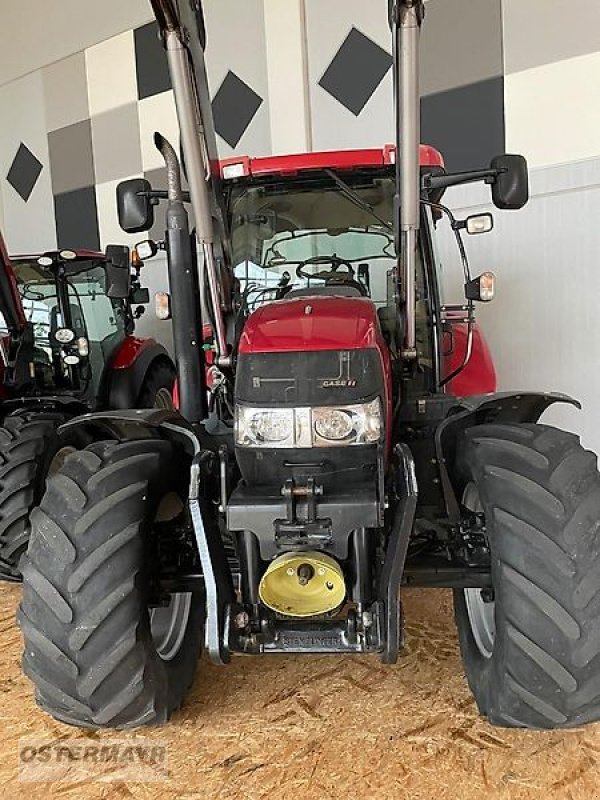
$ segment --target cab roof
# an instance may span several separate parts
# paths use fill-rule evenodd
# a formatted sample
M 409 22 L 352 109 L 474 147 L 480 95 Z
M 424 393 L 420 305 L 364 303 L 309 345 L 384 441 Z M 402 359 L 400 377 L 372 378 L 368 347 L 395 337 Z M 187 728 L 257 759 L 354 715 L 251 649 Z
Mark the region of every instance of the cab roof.
M 396 147 L 392 145 L 387 145 L 382 148 L 315 152 L 291 155 L 251 158 L 247 156 L 238 156 L 220 161 L 221 174 L 224 180 L 245 177 L 271 175 L 295 175 L 303 171 L 328 169 L 343 170 L 365 167 L 378 167 L 395 164 Z M 429 145 L 420 145 L 420 167 L 444 167 L 443 157 L 439 151 Z

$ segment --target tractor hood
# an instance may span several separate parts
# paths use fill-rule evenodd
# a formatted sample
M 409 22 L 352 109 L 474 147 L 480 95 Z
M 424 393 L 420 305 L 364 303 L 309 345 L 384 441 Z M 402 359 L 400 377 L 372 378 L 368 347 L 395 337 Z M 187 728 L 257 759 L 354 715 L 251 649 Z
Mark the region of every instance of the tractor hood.
M 286 300 L 282 300 L 266 304 L 253 313 L 247 321 L 241 337 L 239 353 L 298 352 L 365 349 L 370 348 L 385 349 L 375 307 L 371 300 L 359 297 L 321 296 L 307 296 Z

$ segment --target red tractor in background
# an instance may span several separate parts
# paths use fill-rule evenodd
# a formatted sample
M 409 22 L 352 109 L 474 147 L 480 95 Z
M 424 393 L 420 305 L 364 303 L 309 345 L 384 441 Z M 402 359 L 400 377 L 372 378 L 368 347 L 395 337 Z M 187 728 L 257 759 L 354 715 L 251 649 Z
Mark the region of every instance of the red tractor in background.
M 139 261 L 132 281 L 129 248 L 111 245 L 105 253 L 67 250 L 10 258 L 0 234 L 0 347 L 1 351 L 0 380 L 0 579 L 20 580 L 18 562 L 28 543 L 30 511 L 42 496 L 47 475 L 57 469 L 68 450 L 86 443 L 77 435 L 59 439 L 58 427 L 74 416 L 93 410 L 169 405 L 174 378 L 174 367 L 166 350 L 154 340 L 134 337 L 135 320 L 142 314 L 149 293 L 139 285 Z
M 537 423 L 550 404 L 576 401 L 559 394 L 506 392 L 457 396 L 459 392 L 495 389 L 493 366 L 474 321 L 474 303 L 493 298 L 493 274 L 472 279 L 461 233 L 483 233 L 492 226 L 491 214 L 458 220 L 442 202 L 446 187 L 476 181 L 489 183 L 496 208 L 517 211 L 528 201 L 528 167 L 521 156 L 500 155 L 482 170 L 447 174 L 436 151 L 419 145 L 418 39 L 426 7 L 418 0 L 390 0 L 399 132 L 395 149 L 218 162 L 204 58 L 206 37 L 200 0 L 151 0 L 167 52 L 190 191 L 182 192 L 180 162 L 173 147 L 158 134 L 155 141 L 167 164 L 168 191 L 157 192 L 144 180 L 127 181 L 117 189 L 121 227 L 130 232 L 150 229 L 155 200 L 167 199 L 166 237 L 178 386 L 178 409 L 89 413 L 62 426 L 64 436 L 79 434 L 91 442 L 67 456 L 32 515 L 32 537 L 23 564 L 23 597 L 18 616 L 25 642 L 23 664 L 40 706 L 59 720 L 80 726 L 125 728 L 164 722 L 186 697 L 202 647 L 215 664 L 226 664 L 235 654 L 374 654 L 387 664 L 395 663 L 403 646 L 402 586 L 452 587 L 464 669 L 480 709 L 493 724 L 539 728 L 572 726 L 599 719 L 600 483 L 596 456 L 582 448 L 577 436 Z M 453 230 L 464 275 L 465 302 L 460 307 L 444 307 L 433 240 L 445 217 Z M 191 237 L 186 203 L 193 207 L 196 229 Z M 213 333 L 212 345 L 202 341 L 207 324 Z

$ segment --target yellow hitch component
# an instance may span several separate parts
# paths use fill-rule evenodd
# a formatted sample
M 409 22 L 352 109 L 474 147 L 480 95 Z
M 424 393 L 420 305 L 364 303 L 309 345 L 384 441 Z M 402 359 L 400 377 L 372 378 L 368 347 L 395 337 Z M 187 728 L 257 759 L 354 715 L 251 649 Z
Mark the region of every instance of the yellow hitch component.
M 294 617 L 308 617 L 320 615 L 336 609 L 343 603 L 346 593 L 345 581 L 340 566 L 333 558 L 318 551 L 286 553 L 273 560 L 262 577 L 259 587 L 259 597 L 266 606 L 283 615 Z

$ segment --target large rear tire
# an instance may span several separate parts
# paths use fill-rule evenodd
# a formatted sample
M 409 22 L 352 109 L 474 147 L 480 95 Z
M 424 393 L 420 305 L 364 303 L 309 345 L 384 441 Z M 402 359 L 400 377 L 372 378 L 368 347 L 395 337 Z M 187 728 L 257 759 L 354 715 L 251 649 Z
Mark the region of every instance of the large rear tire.
M 40 500 L 45 488 L 45 483 L 49 467 L 58 452 L 63 446 L 58 435 L 57 428 L 68 419 L 68 414 L 47 410 L 28 410 L 20 409 L 6 416 L 0 429 L 0 580 L 20 581 L 19 561 L 27 546 L 30 533 L 30 512 Z
M 574 727 L 600 719 L 600 480 L 596 456 L 582 447 L 577 436 L 546 426 L 533 424 L 485 425 L 467 430 L 459 447 L 459 466 L 465 486 L 465 504 L 473 512 L 482 514 L 491 553 L 493 593 L 459 589 L 455 593 L 455 612 L 464 667 L 479 708 L 492 724 L 513 727 L 544 728 Z
M 100 442 L 69 456 L 58 474 L 50 478 L 40 507 L 33 512 L 30 545 L 22 563 L 23 597 L 18 617 L 25 641 L 23 669 L 35 685 L 37 703 L 59 721 L 85 727 L 127 728 L 164 722 L 181 703 L 192 682 L 202 642 L 205 601 L 200 594 L 172 594 L 168 607 L 150 609 L 155 573 L 151 540 L 154 523 L 164 500 L 181 494 L 179 484 L 186 481 L 171 444 L 160 440 L 145 440 L 126 443 Z

